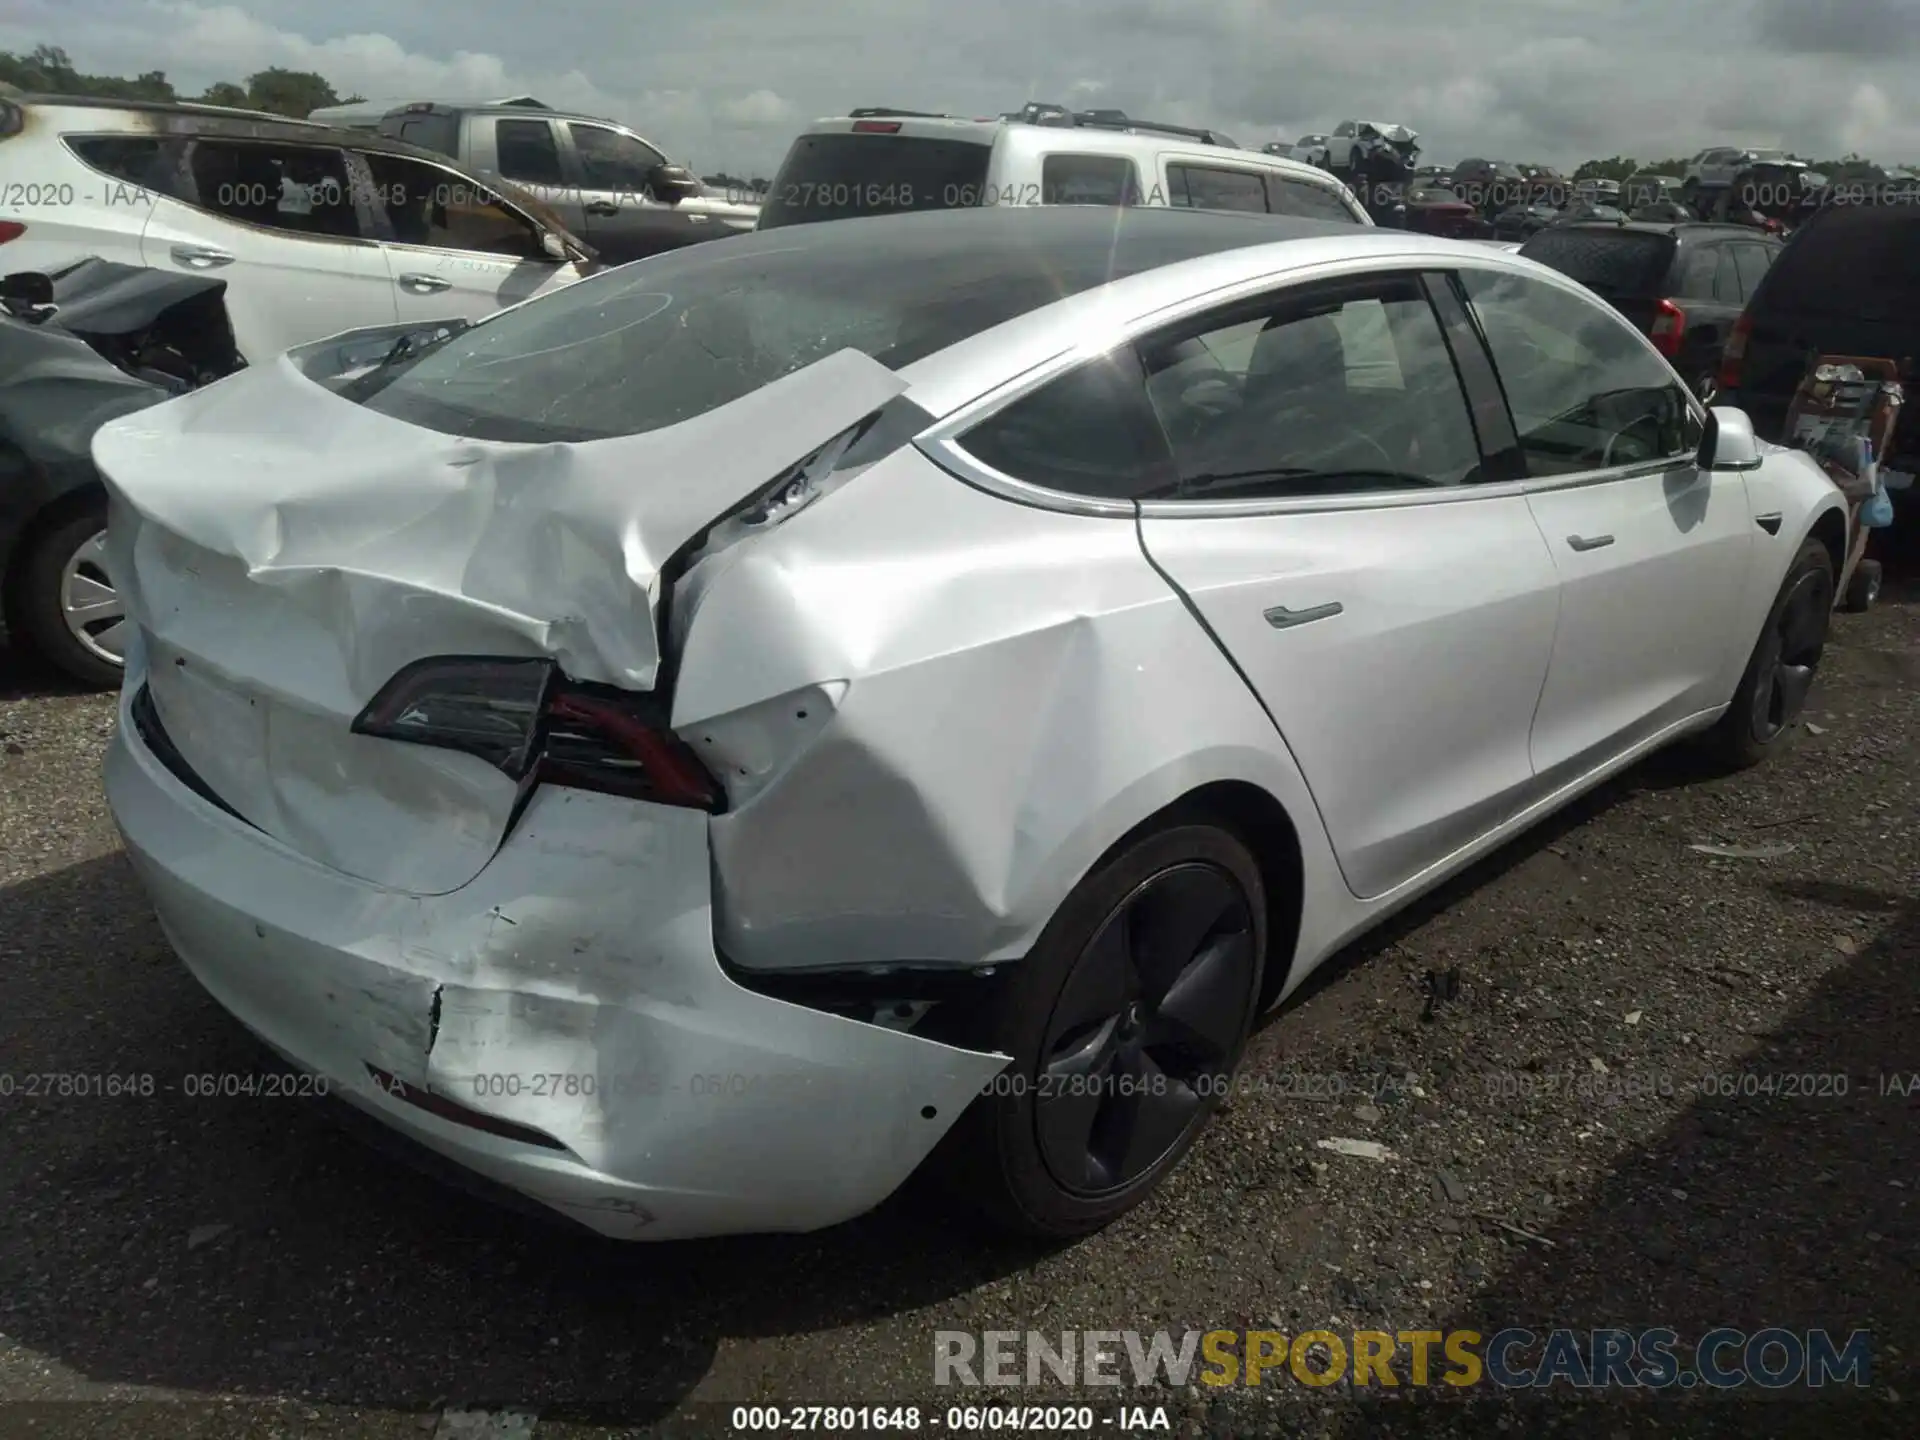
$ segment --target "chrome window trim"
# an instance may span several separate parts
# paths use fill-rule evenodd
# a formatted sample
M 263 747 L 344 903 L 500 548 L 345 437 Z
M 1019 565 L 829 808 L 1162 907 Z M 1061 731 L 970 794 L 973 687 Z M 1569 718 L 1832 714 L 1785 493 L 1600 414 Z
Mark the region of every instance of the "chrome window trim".
M 982 462 L 959 443 L 962 433 L 1070 371 L 1150 332 L 1278 288 L 1351 278 L 1469 270 L 1519 274 L 1553 284 L 1608 315 L 1665 367 L 1699 425 L 1706 426 L 1707 410 L 1649 339 L 1606 306 L 1597 303 L 1576 283 L 1543 266 L 1480 262 L 1481 258 L 1414 252 L 1393 253 L 1282 269 L 1196 294 L 1136 317 L 1055 354 L 952 411 L 911 442 L 927 458 L 966 483 L 1020 503 L 1057 512 L 1105 518 L 1247 518 L 1270 515 L 1380 509 L 1510 497 L 1604 484 L 1698 466 L 1697 450 L 1594 470 L 1504 482 L 1263 500 L 1159 500 L 1136 502 L 1081 496 L 1018 479 Z

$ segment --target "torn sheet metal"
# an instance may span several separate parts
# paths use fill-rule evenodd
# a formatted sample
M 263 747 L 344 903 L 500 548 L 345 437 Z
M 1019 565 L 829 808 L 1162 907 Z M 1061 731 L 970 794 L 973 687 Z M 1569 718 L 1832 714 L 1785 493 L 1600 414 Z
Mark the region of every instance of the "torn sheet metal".
M 419 893 L 442 893 L 471 879 L 501 840 L 518 797 L 509 778 L 471 756 L 350 734 L 351 719 L 402 666 L 429 655 L 551 656 L 575 679 L 648 688 L 661 661 L 656 629 L 661 567 L 691 537 L 807 454 L 901 393 L 906 383 L 867 356 L 842 351 L 703 416 L 646 434 L 581 443 L 511 444 L 454 437 L 379 415 L 321 388 L 301 370 L 311 347 L 102 430 L 93 450 L 117 503 L 109 534 L 110 563 L 150 653 L 152 703 L 187 764 L 246 819 L 302 853 L 347 873 Z M 316 348 L 351 354 L 349 335 Z

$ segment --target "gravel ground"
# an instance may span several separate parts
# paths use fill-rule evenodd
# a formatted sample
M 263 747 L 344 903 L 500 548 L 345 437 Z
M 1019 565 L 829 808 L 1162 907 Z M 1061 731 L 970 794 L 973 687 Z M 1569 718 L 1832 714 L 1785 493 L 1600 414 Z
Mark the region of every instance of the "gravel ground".
M 1874 1331 L 1873 1387 L 1770 1403 L 1734 1396 L 1612 1401 L 1385 1403 L 1376 1391 L 1279 1386 L 1144 1393 L 1188 1434 L 1728 1434 L 1915 1434 L 1920 1333 L 1919 1105 L 1880 1077 L 1920 1075 L 1920 585 L 1896 581 L 1874 613 L 1839 618 L 1806 733 L 1789 757 L 1753 773 L 1704 780 L 1679 756 L 1656 757 L 1479 867 L 1328 968 L 1253 1040 L 1242 1092 L 1158 1197 L 1101 1236 L 1055 1251 L 990 1239 L 917 1187 L 866 1219 L 817 1236 L 619 1249 L 494 1209 L 388 1160 L 312 1100 L 187 1099 L 187 1073 L 267 1071 L 273 1063 L 173 961 L 118 849 L 96 775 L 114 712 L 110 698 L 65 694 L 0 663 L 0 1071 L 156 1076 L 152 1097 L 0 1098 L 0 1434 L 178 1436 L 524 1434 L 587 1436 L 665 1425 L 678 1433 L 725 1433 L 739 1402 L 948 1404 L 1037 1397 L 934 1387 L 935 1330 L 1499 1328 L 1780 1326 Z M 1319 1147 L 1329 1137 L 1382 1142 L 1388 1159 L 1355 1158 Z M 1767 856 L 1713 858 L 1695 844 L 1790 848 Z

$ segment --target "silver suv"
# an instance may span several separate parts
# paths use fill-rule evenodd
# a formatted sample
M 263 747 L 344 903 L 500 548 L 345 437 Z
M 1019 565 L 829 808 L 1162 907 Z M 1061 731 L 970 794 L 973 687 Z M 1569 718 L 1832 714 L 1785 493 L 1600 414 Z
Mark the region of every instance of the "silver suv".
M 793 142 L 761 206 L 759 229 L 898 212 L 1003 205 L 1167 206 L 1290 215 L 1366 226 L 1372 223 L 1363 207 L 1335 177 L 1295 160 L 1241 147 L 1218 132 L 1133 119 L 1117 111 L 1070 111 L 1059 105 L 1032 104 L 1013 114 L 977 119 L 885 108 L 868 108 L 817 121 Z

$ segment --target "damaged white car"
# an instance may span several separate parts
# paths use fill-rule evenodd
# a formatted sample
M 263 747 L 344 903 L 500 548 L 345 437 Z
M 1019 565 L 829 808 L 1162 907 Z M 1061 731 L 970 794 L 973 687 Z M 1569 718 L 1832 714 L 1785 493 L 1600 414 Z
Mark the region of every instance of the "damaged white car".
M 428 340 L 379 334 L 311 346 L 103 427 L 93 454 L 113 493 L 108 559 L 136 626 L 106 781 L 113 810 L 169 939 L 205 988 L 268 1044 L 401 1133 L 605 1234 L 643 1239 L 828 1226 L 875 1206 L 932 1155 L 1012 1223 L 1055 1236 L 1088 1231 L 1138 1203 L 1179 1159 L 1229 1084 L 1253 1019 L 1357 933 L 1640 755 L 1694 731 L 1744 763 L 1786 744 L 1820 656 L 1846 522 L 1839 495 L 1806 457 L 1757 445 L 1739 411 L 1705 412 L 1649 342 L 1573 281 L 1478 244 L 1266 216 L 1060 207 L 979 209 L 780 230 L 642 261 Z

